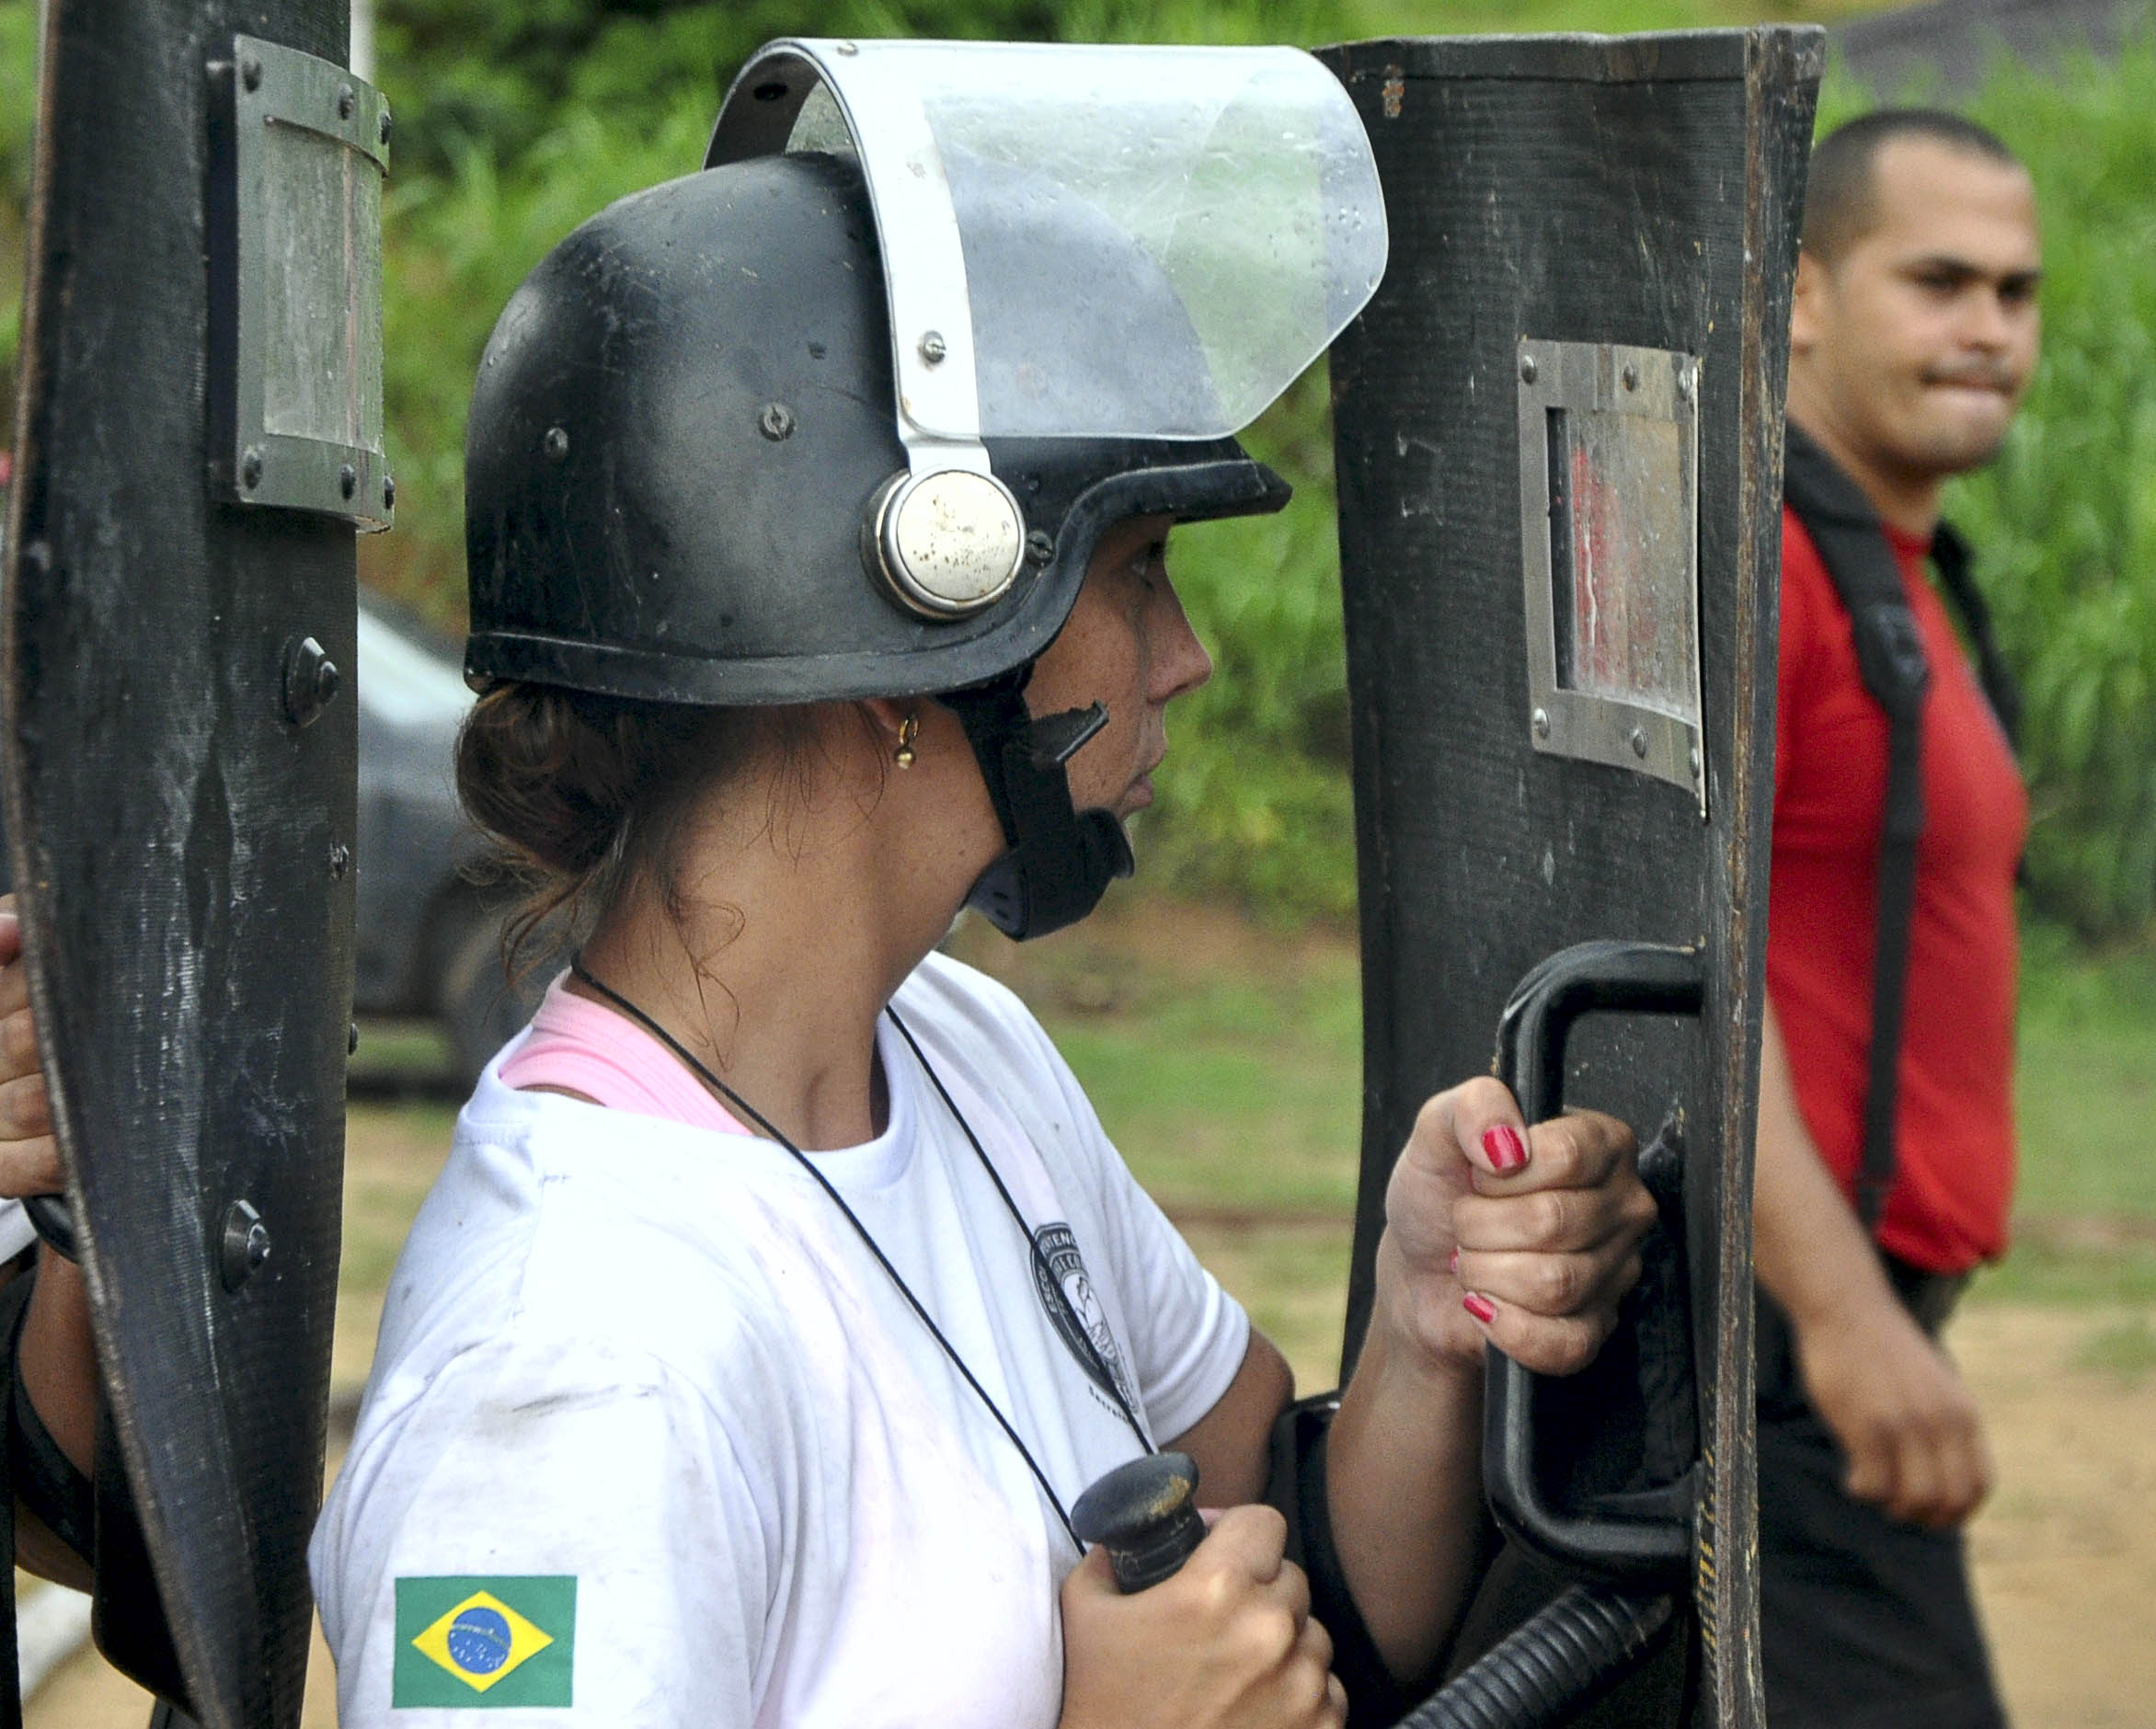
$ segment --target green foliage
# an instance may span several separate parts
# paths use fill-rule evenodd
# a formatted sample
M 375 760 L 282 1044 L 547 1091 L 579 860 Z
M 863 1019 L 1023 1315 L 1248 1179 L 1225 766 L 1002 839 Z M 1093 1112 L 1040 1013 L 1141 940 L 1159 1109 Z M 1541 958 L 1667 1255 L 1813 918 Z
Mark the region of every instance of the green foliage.
M 2086 955 L 2065 929 L 2048 922 L 2031 922 L 2024 934 L 2017 1060 L 2017 1110 L 2023 1131 L 2017 1208 L 2024 1215 L 2060 1219 L 2113 1215 L 2156 1218 L 2156 1161 L 2150 1157 L 2152 1127 L 2156 1122 L 2156 947 L 2130 947 L 2101 956 Z
M 1187 893 L 1224 893 L 1283 920 L 1351 918 L 1356 896 L 1352 803 L 1348 779 L 1348 711 L 1326 384 L 1323 365 L 1314 368 L 1246 435 L 1245 443 L 1294 484 L 1297 497 L 1279 516 L 1233 521 L 1179 531 L 1171 547 L 1171 567 L 1188 611 L 1217 661 L 1214 680 L 1171 714 L 1171 757 L 1156 778 L 1160 802 L 1141 843 L 1148 874 Z
M 29 0 L 0 0 L 0 441 L 12 446 L 16 359 L 19 341 L 21 259 L 24 215 L 29 189 L 37 59 L 37 9 Z
M 384 382 L 393 472 L 398 476 L 398 529 L 378 554 L 371 544 L 369 577 L 425 616 L 461 629 L 464 600 L 462 511 L 463 432 L 472 378 L 498 313 L 532 266 L 579 223 L 619 196 L 678 174 L 700 161 L 708 125 L 707 103 L 680 104 L 658 124 L 631 135 L 603 128 L 591 109 L 579 109 L 529 150 L 515 173 L 505 173 L 480 144 L 460 143 L 453 169 L 443 176 L 416 177 L 394 188 L 385 205 Z
M 31 0 L 8 0 L 0 6 L 0 200 L 11 220 L 19 214 L 29 194 L 37 66 L 38 12 Z
M 2006 66 L 1991 78 L 1971 111 L 2024 154 L 2046 223 L 2045 358 L 2000 463 L 1956 487 L 1948 507 L 1982 550 L 1980 576 L 1993 599 L 2003 646 L 2024 687 L 2024 757 L 2034 796 L 2028 862 L 2036 905 L 2092 937 L 2147 929 L 2156 910 L 2156 210 L 2148 198 L 2156 172 L 2156 43 L 2145 39 L 2107 67 L 2082 62 L 2054 80 Z
M 400 173 L 447 174 L 475 147 L 501 162 L 521 164 L 554 132 L 587 116 L 618 137 L 646 136 L 671 126 L 683 108 L 697 111 L 706 129 L 733 72 L 753 48 L 774 36 L 914 35 L 1044 37 L 1055 34 L 1055 8 L 1046 0 L 526 0 L 506 6 L 485 0 L 384 0 L 376 28 L 382 82 L 395 97 L 399 117 Z M 675 164 L 678 171 L 695 166 L 695 157 Z

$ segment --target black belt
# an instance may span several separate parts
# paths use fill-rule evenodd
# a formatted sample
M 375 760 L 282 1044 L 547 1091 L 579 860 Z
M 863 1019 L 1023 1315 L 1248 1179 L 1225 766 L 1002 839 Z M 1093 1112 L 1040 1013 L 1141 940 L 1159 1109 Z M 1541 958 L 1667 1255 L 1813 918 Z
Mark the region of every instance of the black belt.
M 1756 1286 L 1756 1382 L 1762 1418 L 1808 1410 L 1796 1364 L 1792 1329 L 1785 1313 L 1762 1287 Z M 1928 1335 L 1935 1339 L 1969 1282 L 1969 1273 L 1947 1275 L 1929 1272 L 1881 1251 L 1880 1261 L 1898 1300 Z
M 1906 1309 L 1930 1336 L 1936 1337 L 1970 1281 L 1970 1273 L 1937 1274 L 1915 1266 L 1892 1255 L 1882 1253 L 1881 1259 L 1897 1295 Z

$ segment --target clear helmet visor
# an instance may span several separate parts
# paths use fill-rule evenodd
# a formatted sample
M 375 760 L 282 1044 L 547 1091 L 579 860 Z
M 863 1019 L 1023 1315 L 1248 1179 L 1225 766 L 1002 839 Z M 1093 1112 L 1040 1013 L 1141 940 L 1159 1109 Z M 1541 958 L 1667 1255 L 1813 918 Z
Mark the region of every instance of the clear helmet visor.
M 890 304 L 901 427 L 908 442 L 1005 437 L 1118 437 L 1207 440 L 1233 434 L 1260 414 L 1367 303 L 1382 275 L 1388 242 L 1379 185 L 1364 128 L 1340 84 L 1308 54 L 1290 49 L 804 40 L 771 43 L 744 67 L 722 110 L 707 165 L 785 150 L 831 150 L 859 157 L 877 219 Z

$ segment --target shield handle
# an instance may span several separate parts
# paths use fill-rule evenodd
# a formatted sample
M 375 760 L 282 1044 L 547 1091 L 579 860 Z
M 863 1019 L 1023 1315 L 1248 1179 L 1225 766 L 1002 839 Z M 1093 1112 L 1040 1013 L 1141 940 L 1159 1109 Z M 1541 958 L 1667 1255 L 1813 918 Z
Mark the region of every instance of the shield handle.
M 1594 1497 L 1583 1509 L 1559 1509 L 1546 1503 L 1536 1470 L 1535 1376 L 1494 1345 L 1487 1351 L 1484 1446 L 1485 1490 L 1494 1516 L 1508 1535 L 1554 1563 L 1612 1581 L 1637 1581 L 1682 1574 L 1692 1557 L 1697 1465 L 1672 1483 L 1642 1492 Z M 1578 945 L 1547 957 L 1521 979 L 1499 1019 L 1496 1069 L 1531 1125 L 1555 1116 L 1562 1108 L 1567 1038 L 1577 1020 L 1593 1012 L 1700 1016 L 1704 998 L 1704 959 L 1700 947 L 1604 939 Z

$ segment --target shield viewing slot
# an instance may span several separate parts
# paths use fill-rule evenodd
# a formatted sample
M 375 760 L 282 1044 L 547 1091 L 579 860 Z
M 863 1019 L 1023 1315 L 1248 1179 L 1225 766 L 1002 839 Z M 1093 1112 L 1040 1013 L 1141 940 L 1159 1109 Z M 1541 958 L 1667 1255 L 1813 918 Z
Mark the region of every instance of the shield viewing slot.
M 1707 779 L 1701 716 L 1698 591 L 1697 403 L 1701 363 L 1691 354 L 1616 345 L 1520 340 L 1519 401 L 1522 561 L 1527 623 L 1531 734 L 1535 749 L 1644 773 L 1692 790 L 1705 816 Z

